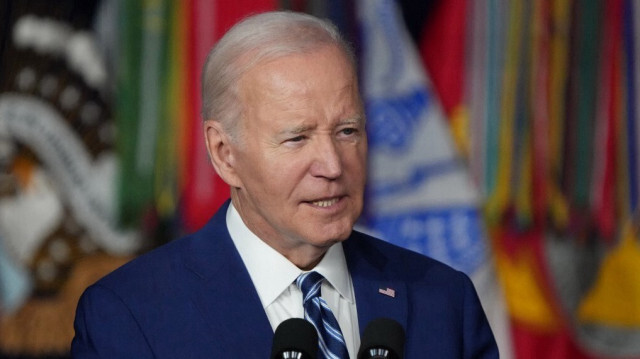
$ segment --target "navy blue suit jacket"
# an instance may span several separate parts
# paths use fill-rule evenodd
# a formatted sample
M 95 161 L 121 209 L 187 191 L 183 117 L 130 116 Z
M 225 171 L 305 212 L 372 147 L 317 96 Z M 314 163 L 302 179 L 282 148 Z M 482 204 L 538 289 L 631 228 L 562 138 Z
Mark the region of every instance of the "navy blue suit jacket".
M 248 358 L 265 359 L 269 357 L 273 332 L 248 273 L 229 235 L 226 224 L 227 202 L 203 229 L 190 236 L 171 242 L 135 259 L 102 279 L 86 290 L 79 302 L 75 322 L 75 337 L 72 343 L 73 358 Z M 393 318 L 403 325 L 406 332 L 405 358 L 498 358 L 497 346 L 472 284 L 466 275 L 434 260 L 354 231 L 343 244 L 349 269 L 354 285 L 360 332 L 373 319 L 380 317 Z M 395 290 L 395 297 L 378 292 L 388 288 Z

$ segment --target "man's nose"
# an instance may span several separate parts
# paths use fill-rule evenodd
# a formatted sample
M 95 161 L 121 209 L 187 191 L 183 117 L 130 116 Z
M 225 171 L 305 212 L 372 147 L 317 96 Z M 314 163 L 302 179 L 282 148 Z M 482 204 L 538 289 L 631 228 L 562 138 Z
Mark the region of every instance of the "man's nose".
M 314 159 L 310 169 L 313 176 L 318 177 L 323 177 L 329 179 L 337 179 L 342 173 L 342 160 L 340 154 L 339 148 L 334 139 L 330 138 L 323 138 L 318 140 L 317 144 L 313 149 L 314 153 L 312 155 Z

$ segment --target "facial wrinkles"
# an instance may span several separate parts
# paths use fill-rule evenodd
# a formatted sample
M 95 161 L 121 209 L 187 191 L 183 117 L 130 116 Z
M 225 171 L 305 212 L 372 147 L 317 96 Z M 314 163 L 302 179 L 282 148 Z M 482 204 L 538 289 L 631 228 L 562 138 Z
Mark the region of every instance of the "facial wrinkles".
M 286 89 L 277 78 L 279 77 L 272 75 L 268 77 L 275 79 L 273 83 L 266 81 L 260 77 L 254 82 L 245 86 L 246 90 L 243 96 L 243 101 L 247 106 L 244 128 L 247 132 L 248 127 L 255 126 L 257 127 L 264 126 L 262 130 L 257 133 L 258 137 L 258 142 L 264 143 L 267 147 L 272 149 L 280 146 L 280 139 L 276 136 L 270 136 L 269 134 L 279 132 L 284 133 L 279 127 L 279 123 L 284 119 L 294 118 L 299 118 L 299 114 L 308 111 L 306 104 L 310 101 L 301 101 L 283 93 Z
M 316 68 L 309 69 L 304 67 L 307 76 L 303 80 L 297 79 L 292 82 L 289 73 L 297 71 L 301 67 L 305 66 L 305 62 L 300 62 L 290 66 L 286 71 L 274 71 L 260 74 L 263 76 L 252 76 L 256 81 L 255 85 L 250 87 L 249 92 L 248 104 L 257 101 L 278 106 L 282 111 L 294 113 L 298 111 L 303 111 L 311 107 L 317 107 L 319 99 L 330 99 L 332 104 L 343 103 L 346 98 L 358 99 L 357 80 L 352 70 L 347 71 L 340 78 L 340 83 L 334 83 Z
M 296 223 L 308 223 L 321 228 L 345 217 L 344 213 L 327 216 L 317 216 L 303 206 L 325 207 L 334 203 L 337 195 L 359 194 L 356 183 L 360 183 L 364 168 L 359 168 L 360 159 L 367 150 L 361 145 L 355 152 L 352 146 L 366 140 L 364 132 L 364 117 L 352 69 L 334 65 L 323 74 L 318 67 L 308 66 L 307 58 L 302 57 L 303 61 L 289 61 L 287 66 L 259 68 L 244 75 L 241 94 L 245 109 L 243 121 L 247 137 L 247 148 L 240 154 L 245 182 L 240 190 L 245 208 L 239 209 L 248 225 L 262 238 L 274 244 L 294 246 L 311 242 L 302 237 L 309 236 L 316 239 L 315 245 L 323 246 L 330 243 L 317 241 L 317 232 L 307 233 L 302 226 L 294 226 L 289 220 L 295 218 Z M 351 168 L 340 181 L 331 181 L 310 175 L 309 168 L 312 161 L 323 160 L 317 152 L 330 143 L 342 164 Z M 340 130 L 345 127 L 355 127 L 359 132 L 354 141 Z M 288 211 L 284 216 L 275 215 L 274 205 Z M 286 141 L 300 135 L 305 138 L 299 143 Z M 305 218 L 296 216 L 310 214 L 314 217 Z M 324 56 L 329 53 L 320 51 L 317 55 Z
M 331 93 L 334 95 L 327 103 L 322 103 L 320 99 L 329 97 L 325 95 L 319 95 L 310 97 L 304 96 L 298 96 L 301 100 L 293 100 L 289 98 L 283 99 L 284 107 L 282 111 L 283 117 L 291 119 L 283 122 L 292 123 L 279 132 L 283 137 L 302 135 L 312 133 L 319 133 L 332 135 L 339 127 L 353 125 L 360 129 L 359 122 L 362 117 L 360 106 L 353 103 L 352 90 L 352 86 L 347 85 L 341 89 Z M 290 104 L 296 103 L 301 105 L 295 107 Z
M 312 110 L 313 106 L 298 106 L 298 108 L 290 108 L 274 111 L 278 113 L 277 118 L 272 121 L 267 121 L 272 117 L 268 115 L 262 116 L 255 116 L 253 121 L 264 121 L 269 130 L 260 132 L 258 141 L 264 143 L 268 149 L 276 150 L 283 145 L 286 148 L 288 140 L 298 137 L 304 138 L 305 141 L 315 139 L 316 136 L 324 136 L 335 137 L 342 128 L 351 127 L 361 130 L 362 115 L 355 113 L 353 109 L 349 110 L 350 106 L 334 106 L 334 109 L 339 108 L 345 108 L 335 114 L 317 114 L 318 111 Z M 294 100 L 290 100 L 286 102 L 301 102 Z M 349 114 L 348 116 L 341 114 Z

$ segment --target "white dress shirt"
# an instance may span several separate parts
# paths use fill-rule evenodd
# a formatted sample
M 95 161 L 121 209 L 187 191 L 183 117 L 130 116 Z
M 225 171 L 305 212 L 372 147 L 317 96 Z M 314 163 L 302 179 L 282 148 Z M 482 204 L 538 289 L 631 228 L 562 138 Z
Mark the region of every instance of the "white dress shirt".
M 302 304 L 302 294 L 295 284 L 295 280 L 303 271 L 288 260 L 282 255 L 257 237 L 244 223 L 232 203 L 228 208 L 226 216 L 227 226 L 232 239 L 249 273 L 270 323 L 274 331 L 281 322 L 290 318 L 304 318 L 304 310 Z M 321 288 L 321 295 L 336 317 L 344 337 L 350 357 L 355 359 L 360 343 L 359 331 L 354 291 L 352 281 L 349 274 L 341 242 L 337 243 L 330 248 L 319 263 L 313 270 L 323 275 L 325 279 Z

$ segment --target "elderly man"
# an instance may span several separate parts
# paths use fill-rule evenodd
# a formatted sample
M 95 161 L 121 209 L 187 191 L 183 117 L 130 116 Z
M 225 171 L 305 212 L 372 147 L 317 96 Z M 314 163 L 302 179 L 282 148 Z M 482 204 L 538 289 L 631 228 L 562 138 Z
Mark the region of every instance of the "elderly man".
M 300 317 L 315 323 L 319 336 L 318 357 L 355 358 L 364 326 L 377 317 L 393 318 L 406 330 L 405 358 L 497 358 L 497 347 L 472 284 L 467 276 L 431 259 L 354 231 L 353 227 L 362 210 L 366 171 L 367 143 L 363 106 L 359 94 L 353 55 L 332 25 L 308 15 L 284 12 L 255 15 L 234 26 L 211 51 L 203 72 L 203 115 L 207 147 L 214 169 L 231 186 L 231 198 L 203 229 L 190 236 L 172 242 L 134 260 L 88 288 L 80 301 L 75 322 L 76 336 L 71 347 L 75 357 L 134 358 L 268 358 L 275 328 L 287 318 Z

